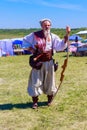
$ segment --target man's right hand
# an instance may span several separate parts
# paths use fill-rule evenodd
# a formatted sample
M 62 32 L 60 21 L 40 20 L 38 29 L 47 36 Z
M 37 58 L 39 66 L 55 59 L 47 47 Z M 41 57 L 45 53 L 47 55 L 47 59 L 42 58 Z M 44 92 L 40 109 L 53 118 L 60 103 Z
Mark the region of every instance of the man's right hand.
M 28 50 L 29 51 L 32 53 L 35 53 L 35 49 L 31 47 L 29 47 Z

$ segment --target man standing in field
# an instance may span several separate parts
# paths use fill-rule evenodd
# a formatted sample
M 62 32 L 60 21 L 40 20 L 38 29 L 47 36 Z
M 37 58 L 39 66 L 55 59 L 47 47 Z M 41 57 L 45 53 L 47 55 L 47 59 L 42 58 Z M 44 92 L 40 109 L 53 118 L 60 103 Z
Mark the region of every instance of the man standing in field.
M 34 108 L 34 109 L 38 107 L 38 96 L 43 93 L 47 95 L 47 100 L 48 98 L 47 105 L 49 106 L 51 105 L 53 97 L 57 90 L 56 86 L 55 85 L 55 78 L 54 65 L 54 61 L 52 57 L 54 52 L 56 52 L 64 50 L 67 46 L 68 35 L 70 32 L 70 27 L 66 27 L 66 36 L 65 34 L 64 39 L 61 39 L 56 35 L 50 32 L 51 24 L 52 24 L 50 19 L 43 19 L 40 21 L 41 29 L 40 31 L 33 32 L 30 34 L 24 37 L 24 42 L 26 42 L 30 44 L 30 46 L 28 50 L 31 51 L 34 56 L 37 56 L 33 58 L 35 59 L 33 60 L 40 62 L 41 64 L 40 68 L 38 68 L 32 67 L 32 69 L 29 77 L 28 88 L 28 92 L 29 94 L 32 98 L 33 104 L 32 108 Z

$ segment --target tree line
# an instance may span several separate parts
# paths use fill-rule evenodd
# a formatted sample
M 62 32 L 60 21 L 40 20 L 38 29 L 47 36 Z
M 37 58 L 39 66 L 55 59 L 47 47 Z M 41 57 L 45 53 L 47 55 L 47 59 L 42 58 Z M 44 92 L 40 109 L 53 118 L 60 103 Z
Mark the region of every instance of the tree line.
M 29 29 L 0 29 L 0 39 L 8 38 L 21 37 L 25 37 L 23 36 L 27 35 L 32 32 L 40 30 L 40 28 L 31 28 Z M 51 32 L 56 34 L 61 38 L 63 38 L 66 32 L 67 31 L 63 28 L 51 28 Z M 83 30 L 87 30 L 87 28 L 74 28 L 70 30 L 72 31 L 71 32 L 70 35 L 71 35 Z M 82 37 L 85 38 L 85 36 Z

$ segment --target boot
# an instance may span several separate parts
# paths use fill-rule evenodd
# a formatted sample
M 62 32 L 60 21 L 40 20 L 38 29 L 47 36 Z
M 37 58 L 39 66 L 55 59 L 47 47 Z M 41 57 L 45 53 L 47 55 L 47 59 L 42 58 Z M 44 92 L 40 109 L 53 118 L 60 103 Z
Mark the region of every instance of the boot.
M 38 103 L 37 105 L 38 100 L 38 96 L 34 97 L 32 97 L 33 103 L 33 104 L 32 108 L 35 109 L 38 107 Z
M 53 98 L 53 95 L 47 95 L 48 99 L 48 106 L 50 106 L 52 102 Z

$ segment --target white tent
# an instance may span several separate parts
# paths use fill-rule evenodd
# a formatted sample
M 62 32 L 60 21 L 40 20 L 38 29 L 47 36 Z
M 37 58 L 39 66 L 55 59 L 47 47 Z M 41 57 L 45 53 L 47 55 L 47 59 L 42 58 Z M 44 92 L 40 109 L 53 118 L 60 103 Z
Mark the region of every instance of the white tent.
M 14 51 L 13 44 L 16 40 L 18 44 L 19 43 L 21 42 L 22 45 L 23 38 L 14 38 L 12 39 L 0 39 L 0 58 L 1 56 L 12 55 L 10 56 L 14 55 Z
M 77 33 L 75 34 L 80 35 L 85 35 L 87 40 L 87 30 L 83 30 L 85 31 L 80 31 Z
M 77 33 L 75 34 L 87 34 L 87 30 L 83 30 L 85 31 L 80 31 Z
M 0 57 L 4 55 L 13 55 L 13 53 L 12 40 L 10 39 L 4 39 L 0 40 Z

